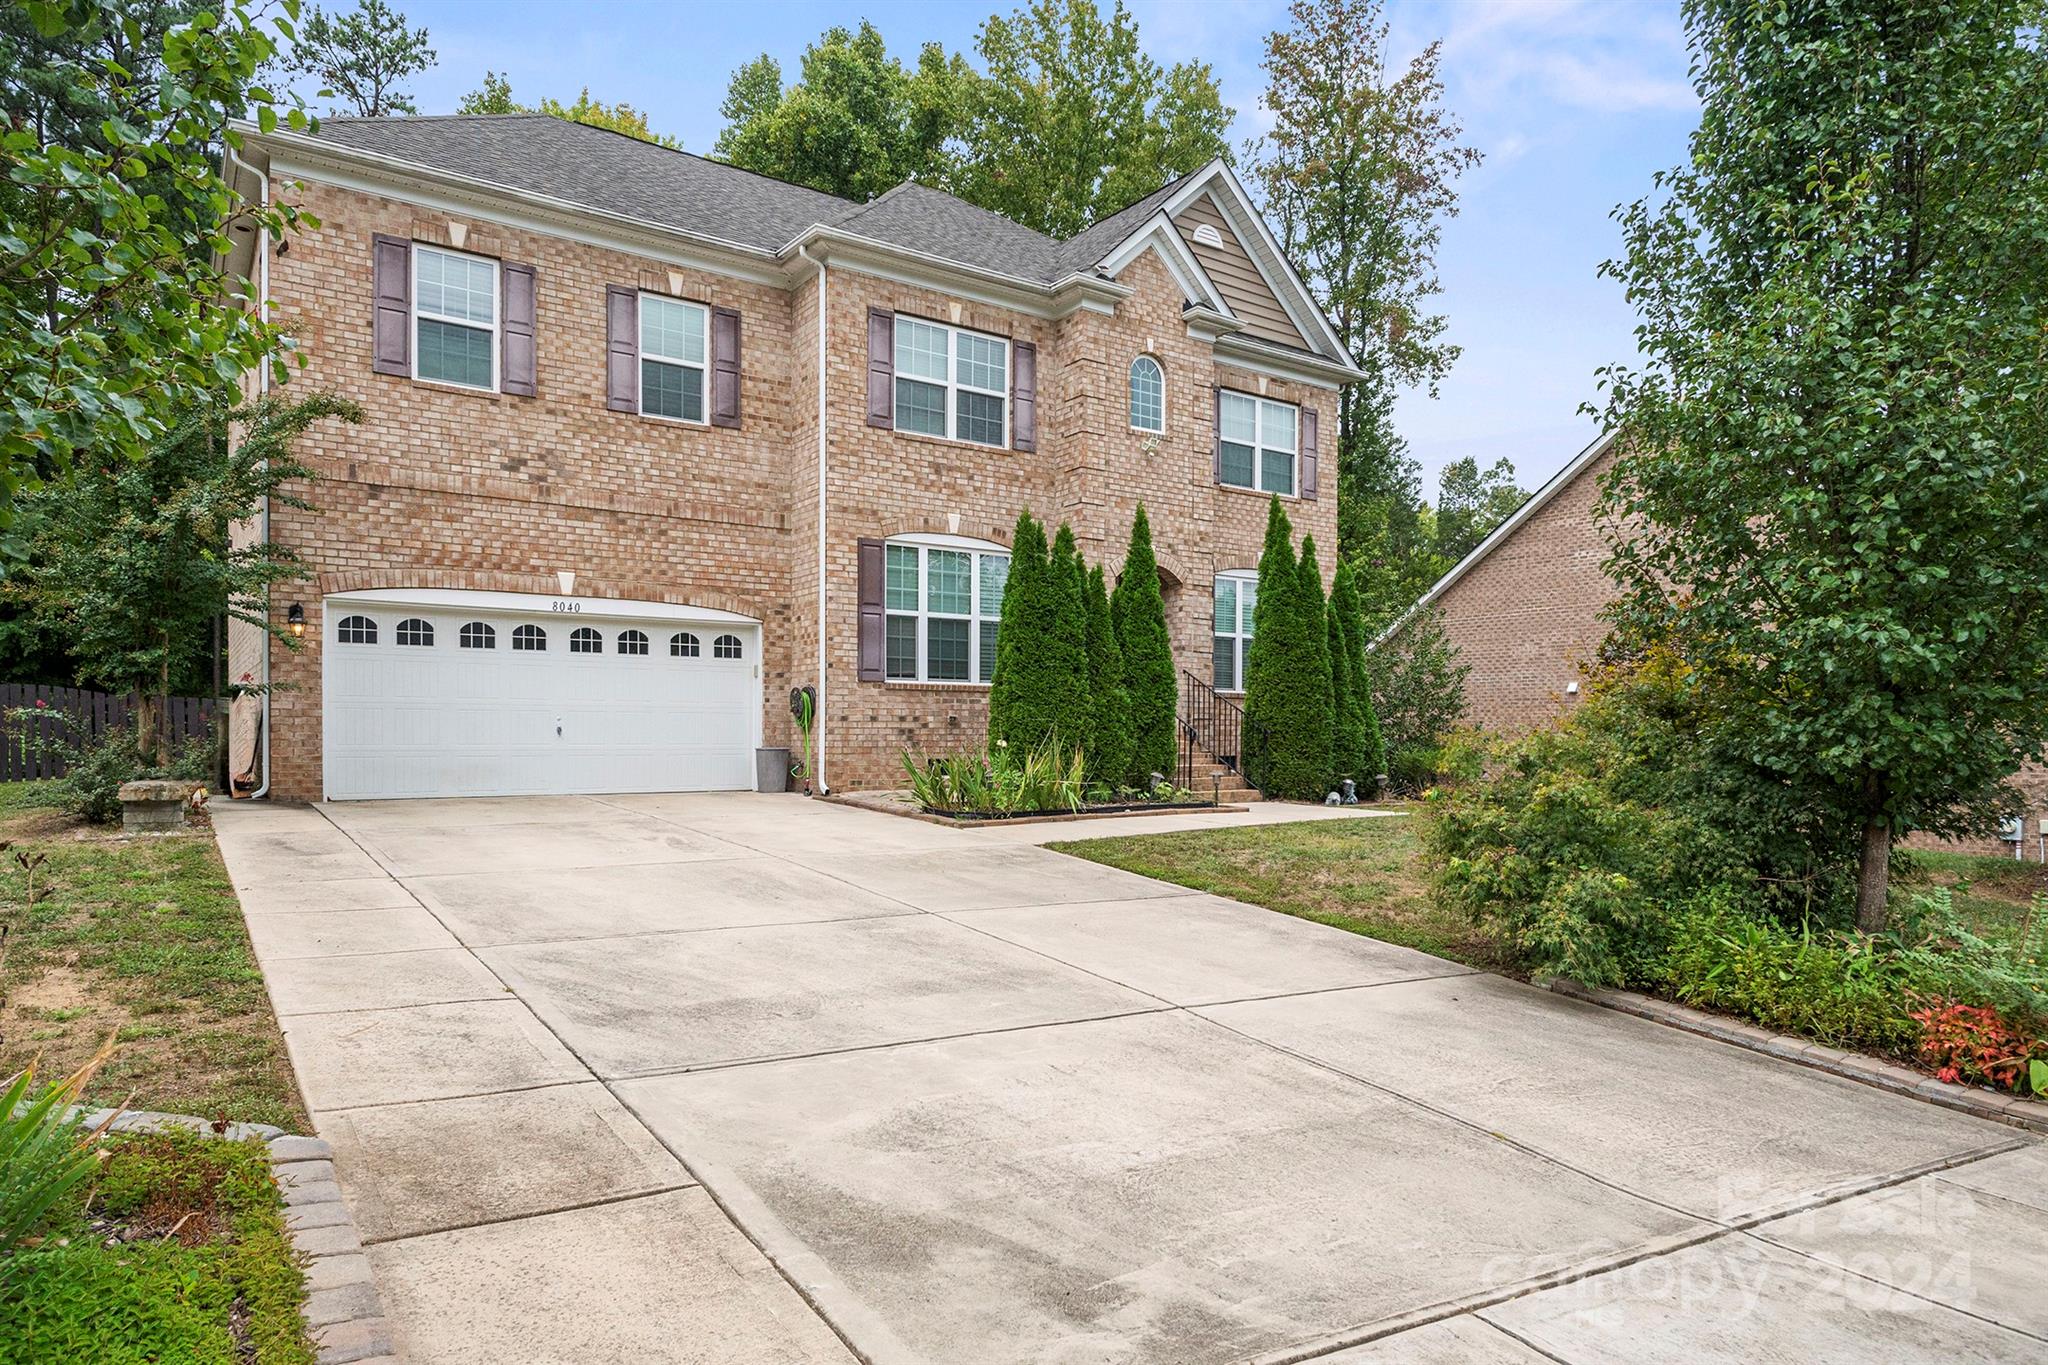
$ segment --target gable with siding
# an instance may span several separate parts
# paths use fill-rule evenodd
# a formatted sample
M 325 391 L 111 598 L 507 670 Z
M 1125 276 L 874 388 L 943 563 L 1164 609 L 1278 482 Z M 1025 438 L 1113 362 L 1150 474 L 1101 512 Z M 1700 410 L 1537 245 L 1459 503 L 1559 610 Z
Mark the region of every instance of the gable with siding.
M 1173 223 L 1202 267 L 1220 291 L 1233 314 L 1243 322 L 1245 334 L 1299 349 L 1313 349 L 1296 327 L 1211 195 L 1202 194 L 1184 208 Z M 1213 245 L 1199 239 L 1196 232 L 1204 226 L 1213 228 L 1220 242 Z

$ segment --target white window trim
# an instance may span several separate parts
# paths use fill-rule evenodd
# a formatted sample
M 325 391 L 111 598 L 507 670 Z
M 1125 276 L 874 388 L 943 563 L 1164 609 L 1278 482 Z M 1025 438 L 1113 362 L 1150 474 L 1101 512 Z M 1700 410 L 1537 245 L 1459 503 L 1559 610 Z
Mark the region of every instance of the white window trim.
M 980 623 L 999 623 L 999 616 L 982 615 L 980 559 L 992 555 L 1010 561 L 1011 550 L 995 543 L 951 535 L 914 535 L 888 538 L 884 543 L 884 681 L 891 684 L 989 688 L 993 678 L 980 678 Z M 970 605 L 967 615 L 929 610 L 928 554 L 931 549 L 969 554 Z M 964 679 L 929 677 L 928 621 L 935 617 L 942 620 L 965 620 L 969 623 L 968 654 L 969 676 Z M 887 548 L 894 545 L 918 550 L 917 609 L 913 612 L 887 606 Z M 910 617 L 916 620 L 916 677 L 899 677 L 888 674 L 887 625 L 889 617 Z
M 898 355 L 897 332 L 904 320 L 941 330 L 947 337 L 947 378 L 943 383 L 894 369 L 892 376 L 892 410 L 895 401 L 894 382 L 898 379 L 942 387 L 945 395 L 944 431 L 939 434 L 897 428 L 902 434 L 923 439 L 941 439 L 985 449 L 1008 449 L 1011 444 L 1012 402 L 1009 381 L 1014 365 L 1013 340 L 1008 337 L 961 327 L 912 314 L 898 313 L 892 323 L 892 357 Z M 1002 344 L 1004 387 L 997 391 L 962 382 L 959 377 L 960 353 L 958 338 L 963 334 Z M 958 393 L 962 391 L 997 398 L 1002 402 L 1002 436 L 999 442 L 985 442 L 958 435 Z
M 1215 574 L 1212 584 L 1212 616 L 1211 677 L 1214 678 L 1214 638 L 1232 638 L 1235 642 L 1235 687 L 1214 689 L 1220 694 L 1236 696 L 1244 694 L 1246 645 L 1253 637 L 1243 609 L 1245 584 L 1251 585 L 1256 595 L 1258 580 L 1257 570 L 1227 570 Z M 1221 623 L 1215 620 L 1215 584 L 1227 580 L 1236 584 L 1237 620 L 1230 631 L 1221 630 Z
M 1223 394 L 1249 400 L 1253 404 L 1254 426 L 1252 485 L 1241 485 L 1218 479 L 1218 486 L 1273 495 L 1291 499 L 1300 497 L 1300 405 L 1262 397 L 1257 394 L 1224 388 Z M 1264 455 L 1269 448 L 1264 444 L 1266 434 L 1265 415 L 1268 404 L 1286 409 L 1293 414 L 1294 448 L 1290 456 L 1291 486 L 1286 493 L 1264 487 Z M 1223 438 L 1220 428 L 1216 436 L 1220 444 Z M 1287 453 L 1273 447 L 1273 453 Z
M 636 408 L 641 416 L 654 420 L 698 427 L 709 426 L 711 395 L 710 357 L 712 341 L 710 331 L 710 309 L 694 301 L 642 290 L 635 313 L 636 353 L 641 364 L 636 364 L 634 374 Z M 643 344 L 643 322 L 645 305 L 649 298 L 688 309 L 700 315 L 706 358 L 700 363 L 648 351 Z M 644 408 L 643 384 L 644 362 L 650 359 L 682 369 L 699 371 L 704 416 L 696 420 L 649 412 Z
M 412 314 L 410 343 L 412 379 L 416 382 L 463 392 L 498 394 L 501 386 L 501 335 L 503 304 L 501 263 L 496 259 L 459 251 L 433 244 L 414 241 L 410 254 Z M 427 252 L 487 264 L 491 272 L 492 322 L 486 329 L 472 319 L 458 318 L 425 310 L 419 304 L 419 265 Z M 487 387 L 464 384 L 455 381 L 424 377 L 419 372 L 420 353 L 419 324 L 424 319 L 474 330 L 488 330 L 490 337 L 489 350 L 491 381 Z
M 1130 430 L 1148 435 L 1164 435 L 1166 428 L 1167 394 L 1163 363 L 1149 353 L 1141 353 L 1133 358 L 1127 370 L 1126 400 L 1127 404 L 1127 420 Z M 1150 362 L 1159 376 L 1160 394 L 1160 417 L 1158 427 L 1148 427 L 1140 425 L 1135 421 L 1135 414 L 1132 410 L 1130 389 L 1131 379 L 1141 361 Z

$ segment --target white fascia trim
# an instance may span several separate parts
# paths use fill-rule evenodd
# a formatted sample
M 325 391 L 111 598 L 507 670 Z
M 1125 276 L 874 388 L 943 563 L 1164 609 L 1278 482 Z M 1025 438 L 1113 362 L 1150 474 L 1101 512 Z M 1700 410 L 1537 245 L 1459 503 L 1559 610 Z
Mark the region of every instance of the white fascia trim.
M 273 180 L 303 178 L 522 230 L 558 237 L 757 283 L 786 287 L 789 275 L 769 252 L 695 233 L 389 157 L 339 147 L 300 135 L 280 133 L 250 140 L 267 148 Z
M 1213 338 L 1218 362 L 1276 378 L 1334 390 L 1363 376 L 1356 367 L 1348 364 L 1340 365 L 1322 357 L 1279 346 L 1234 331 Z
M 324 601 L 334 606 L 457 608 L 483 613 L 510 613 L 561 617 L 565 620 L 588 618 L 711 623 L 760 627 L 760 619 L 721 609 L 568 594 L 553 595 L 446 589 L 366 589 L 330 594 Z M 561 603 L 576 603 L 575 611 L 557 609 Z
M 834 267 L 927 289 L 1053 321 L 1082 309 L 1112 314 L 1117 303 L 1134 292 L 1128 286 L 1078 273 L 1049 285 L 960 263 L 824 225 L 813 225 L 783 250 L 789 254 L 808 250 L 812 258 L 825 260 Z
M 1227 317 L 1231 316 L 1227 303 L 1188 246 L 1164 215 L 1159 214 L 1130 236 L 1098 263 L 1098 268 L 1108 276 L 1115 277 L 1147 249 L 1156 250 L 1189 302 Z
M 1429 607 L 1561 492 L 1611 447 L 1618 433 L 1612 429 L 1598 437 L 1533 494 L 1478 545 L 1439 579 L 1424 595 L 1371 642 L 1371 646 L 1376 646 L 1396 634 L 1415 616 Z

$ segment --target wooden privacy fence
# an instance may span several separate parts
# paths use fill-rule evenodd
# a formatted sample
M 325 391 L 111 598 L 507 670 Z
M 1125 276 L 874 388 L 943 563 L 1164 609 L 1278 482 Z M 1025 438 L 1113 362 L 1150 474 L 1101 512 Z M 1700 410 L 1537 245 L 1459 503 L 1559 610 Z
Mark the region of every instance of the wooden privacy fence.
M 0 782 L 62 777 L 66 768 L 60 754 L 42 751 L 41 739 L 61 739 L 76 747 L 86 747 L 108 730 L 128 726 L 133 709 L 130 697 L 74 688 L 24 684 L 0 684 Z M 210 698 L 174 697 L 167 699 L 166 724 L 173 747 L 193 737 L 207 735 L 219 705 Z M 41 714 L 32 719 L 16 720 L 17 708 L 35 709 L 41 701 Z

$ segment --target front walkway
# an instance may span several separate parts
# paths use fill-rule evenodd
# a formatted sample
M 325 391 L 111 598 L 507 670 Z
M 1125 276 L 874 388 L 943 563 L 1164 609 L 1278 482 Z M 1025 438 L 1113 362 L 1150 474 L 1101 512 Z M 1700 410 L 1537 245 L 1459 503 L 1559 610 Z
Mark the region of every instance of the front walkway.
M 965 831 L 788 797 L 719 795 L 430 802 L 221 810 L 216 824 L 299 1076 L 415 1365 L 449 1362 L 850 1362 L 1031 1362 L 2033 1360 L 2048 1358 L 2048 1149 L 2021 1134 L 1400 949 L 1033 847 L 1036 842 L 1224 821 L 1211 815 Z M 1355 813 L 1268 806 L 1245 818 L 1357 818 Z

